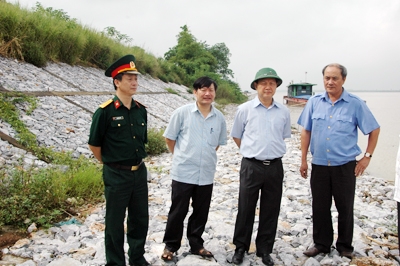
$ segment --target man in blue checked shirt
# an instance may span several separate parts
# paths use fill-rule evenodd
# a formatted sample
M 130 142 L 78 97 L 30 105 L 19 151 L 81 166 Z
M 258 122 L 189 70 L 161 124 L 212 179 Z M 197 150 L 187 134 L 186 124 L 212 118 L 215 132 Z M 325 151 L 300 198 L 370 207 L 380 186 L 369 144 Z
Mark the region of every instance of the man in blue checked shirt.
M 303 178 L 307 178 L 308 167 L 307 156 L 309 146 L 312 156 L 312 167 L 310 183 L 313 200 L 312 204 L 313 222 L 313 234 L 314 246 L 304 252 L 305 256 L 313 257 L 320 253 L 329 253 L 334 239 L 331 212 L 332 196 L 338 212 L 338 237 L 336 241 L 336 248 L 341 256 L 352 258 L 354 249 L 352 245 L 354 222 L 354 216 L 353 212 L 356 181 L 356 177 L 362 175 L 369 164 L 376 146 L 380 130 L 380 127 L 365 102 L 356 96 L 347 92 L 343 87 L 347 74 L 346 68 L 339 64 L 329 64 L 322 70 L 325 89 L 325 93 L 310 97 L 297 123 L 303 127 L 301 134 L 301 147 L 302 151 L 300 173 Z M 362 153 L 357 144 L 358 138 L 358 127 L 365 135 L 369 135 L 368 144 L 363 158 L 357 162 L 355 157 Z
M 256 205 L 261 191 L 259 224 L 256 240 L 257 256 L 261 257 L 264 265 L 275 265 L 270 255 L 273 249 L 280 209 L 284 173 L 281 159 L 286 152 L 285 138 L 291 138 L 291 130 L 290 113 L 287 107 L 275 101 L 273 97 L 277 88 L 282 84 L 282 80 L 272 68 L 263 68 L 257 72 L 255 78 L 251 84 L 251 88 L 257 91 L 257 95 L 254 99 L 239 106 L 235 116 L 231 134 L 243 157 L 241 163 L 238 213 L 236 220 L 233 242 L 236 246 L 235 253 L 230 262 L 237 265 L 243 262 L 244 255 L 249 249 L 252 235 Z
M 180 247 L 183 234 L 184 220 L 188 212 L 190 200 L 192 201 L 193 212 L 188 221 L 187 236 L 191 250 L 190 253 L 206 257 L 213 257 L 212 253 L 204 248 L 202 236 L 207 222 L 212 193 L 214 176 L 216 169 L 217 158 L 216 151 L 220 145 L 226 145 L 227 139 L 226 121 L 222 113 L 212 105 L 217 91 L 217 83 L 208 77 L 201 77 L 195 81 L 193 85 L 196 102 L 176 109 L 173 113 L 164 134 L 168 148 L 173 155 L 172 170 L 171 168 L 172 186 L 171 204 L 164 237 L 165 248 L 161 257 L 165 261 L 170 261 L 174 259 L 174 254 Z

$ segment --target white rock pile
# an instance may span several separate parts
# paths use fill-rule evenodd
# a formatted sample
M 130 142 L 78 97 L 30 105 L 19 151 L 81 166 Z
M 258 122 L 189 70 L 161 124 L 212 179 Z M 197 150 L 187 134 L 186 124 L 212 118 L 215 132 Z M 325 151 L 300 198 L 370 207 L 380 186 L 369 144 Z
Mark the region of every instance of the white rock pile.
M 283 185 L 283 196 L 276 240 L 272 256 L 276 265 L 400 265 L 397 237 L 397 214 L 396 203 L 393 199 L 393 185 L 380 178 L 367 175 L 358 178 L 355 202 L 355 215 L 354 246 L 357 257 L 351 260 L 341 257 L 334 248 L 330 254 L 309 258 L 301 253 L 312 245 L 312 224 L 311 197 L 309 181 L 300 177 L 299 172 L 300 161 L 299 134 L 293 130 L 292 138 L 287 140 L 287 153 L 283 158 L 285 177 Z M 42 69 L 31 65 L 0 57 L 0 86 L 7 90 L 26 92 L 105 92 L 109 91 L 109 95 L 38 96 L 38 107 L 28 116 L 25 111 L 26 107 L 20 103 L 21 118 L 37 137 L 39 144 L 59 150 L 72 151 L 74 156 L 84 155 L 91 158 L 87 143 L 92 113 L 98 105 L 111 97 L 114 91 L 109 79 L 104 76 L 102 70 L 53 63 Z M 218 161 L 212 200 L 208 222 L 203 236 L 206 248 L 213 252 L 215 259 L 207 260 L 195 255 L 190 255 L 187 239 L 183 237 L 182 246 L 174 262 L 166 263 L 159 258 L 165 245 L 162 242 L 170 204 L 171 180 L 169 173 L 172 157 L 168 153 L 145 159 L 149 172 L 149 226 L 145 257 L 153 265 L 232 265 L 226 260 L 231 258 L 235 249 L 232 240 L 237 209 L 241 155 L 233 141 L 229 139 L 227 146 L 222 146 L 218 151 Z M 51 266 L 105 265 L 104 238 L 104 204 L 100 204 L 83 220 L 72 219 L 61 223 L 47 230 L 33 230 L 31 237 L 20 240 L 14 245 L 2 250 L 3 258 L 0 265 Z M 134 98 L 148 107 L 149 114 L 149 126 L 155 128 L 165 127 L 173 110 L 182 105 L 193 101 L 192 95 L 188 94 L 186 87 L 159 81 L 142 74 L 139 80 L 140 85 L 139 92 Z M 31 154 L 15 147 L 4 141 L 0 141 L 0 167 L 11 168 L 17 165 L 43 167 L 48 165 Z M 254 229 L 253 243 L 242 265 L 264 265 L 255 254 L 254 238 L 258 225 L 258 210 L 257 208 Z M 16 132 L 10 125 L 0 120 L 0 131 L 12 137 L 16 137 Z M 230 129 L 236 106 L 230 105 L 223 110 Z M 337 212 L 333 203 L 332 213 L 335 231 L 337 227 Z M 165 88 L 171 88 L 180 94 L 169 94 Z

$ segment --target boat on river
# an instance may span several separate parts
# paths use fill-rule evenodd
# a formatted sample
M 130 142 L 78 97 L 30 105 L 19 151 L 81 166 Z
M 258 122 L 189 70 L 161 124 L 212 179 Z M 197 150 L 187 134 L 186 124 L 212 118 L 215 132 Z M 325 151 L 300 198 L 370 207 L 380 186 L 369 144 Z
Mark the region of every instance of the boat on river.
M 310 97 L 315 94 L 314 93 L 312 89 L 313 85 L 314 86 L 318 84 L 313 84 L 305 82 L 303 83 L 292 83 L 287 86 L 287 95 L 282 97 L 285 104 L 292 105 L 294 104 L 299 105 L 305 105 Z

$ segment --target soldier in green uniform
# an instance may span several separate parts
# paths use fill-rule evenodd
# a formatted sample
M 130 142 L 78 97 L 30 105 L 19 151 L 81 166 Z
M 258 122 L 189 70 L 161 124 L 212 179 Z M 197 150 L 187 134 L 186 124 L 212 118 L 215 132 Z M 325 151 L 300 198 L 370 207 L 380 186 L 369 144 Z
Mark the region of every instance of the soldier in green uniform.
M 125 265 L 124 242 L 124 222 L 126 210 L 128 210 L 127 225 L 127 234 L 129 265 L 150 265 L 144 258 L 144 247 L 148 229 L 148 202 L 147 169 L 142 159 L 146 157 L 145 144 L 147 140 L 147 112 L 144 106 L 132 98 L 138 88 L 138 72 L 135 65 L 135 56 L 127 55 L 114 62 L 105 72 L 105 76 L 112 77 L 116 93 L 115 97 L 101 104 L 93 115 L 88 144 L 96 159 L 103 164 L 103 180 L 105 188 L 106 207 L 105 226 L 105 245 L 107 265 Z

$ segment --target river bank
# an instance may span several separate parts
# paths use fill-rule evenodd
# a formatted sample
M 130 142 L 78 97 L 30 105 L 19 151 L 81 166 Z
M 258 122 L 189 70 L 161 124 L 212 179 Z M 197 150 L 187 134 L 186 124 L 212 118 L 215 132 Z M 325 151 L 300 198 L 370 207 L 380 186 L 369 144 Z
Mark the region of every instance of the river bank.
M 276 240 L 272 256 L 277 265 L 399 265 L 399 256 L 397 238 L 397 214 L 396 203 L 393 199 L 393 185 L 381 178 L 366 174 L 357 179 L 355 206 L 355 215 L 354 246 L 357 257 L 352 260 L 340 257 L 334 248 L 330 254 L 308 258 L 301 253 L 312 245 L 312 224 L 311 205 L 312 201 L 308 179 L 301 178 L 299 174 L 300 154 L 299 133 L 293 128 L 292 138 L 286 140 L 287 152 L 283 159 L 285 173 L 282 201 Z M 111 95 L 100 95 L 44 96 L 38 98 L 38 107 L 31 115 L 27 115 L 20 106 L 22 113 L 21 118 L 36 135 L 40 144 L 52 147 L 57 150 L 71 150 L 75 156 L 83 155 L 92 156 L 87 147 L 87 139 L 92 113 L 100 103 L 110 98 L 113 92 L 110 81 L 102 75 L 101 71 L 89 68 L 73 67 L 63 64 L 52 64 L 45 69 L 39 69 L 32 66 L 0 57 L 0 84 L 5 90 L 22 91 L 109 91 Z M 149 172 L 148 182 L 149 190 L 149 227 L 145 257 L 153 265 L 230 265 L 226 259 L 232 256 L 235 248 L 232 242 L 233 233 L 237 210 L 241 154 L 230 137 L 227 145 L 218 149 L 218 161 L 208 222 L 203 236 L 205 247 L 214 253 L 216 260 L 205 260 L 190 254 L 187 241 L 184 236 L 176 261 L 171 263 L 166 263 L 159 258 L 164 247 L 162 240 L 170 204 L 171 182 L 169 175 L 172 157 L 168 153 L 145 159 Z M 47 230 L 32 230 L 30 237 L 22 239 L 13 245 L 2 250 L 3 258 L 0 265 L 22 265 L 26 266 L 49 265 L 105 265 L 104 240 L 104 205 L 94 206 L 88 217 L 65 221 L 62 225 L 52 227 Z M 139 94 L 134 97 L 148 107 L 149 115 L 149 126 L 157 128 L 165 126 L 172 111 L 179 106 L 193 101 L 193 97 L 186 92 L 187 88 L 174 84 L 167 84 L 144 76 L 139 79 Z M 12 167 L 20 163 L 46 168 L 46 164 L 31 154 L 15 147 L 4 141 L 0 141 L 0 167 Z M 260 258 L 255 255 L 254 237 L 257 232 L 258 222 L 258 208 L 254 226 L 252 246 L 242 265 L 263 265 Z M 223 110 L 230 130 L 236 105 L 229 105 Z M 15 131 L 6 123 L 0 120 L 0 131 L 12 137 L 16 136 Z M 335 231 L 337 227 L 337 212 L 333 204 L 332 215 Z M 165 89 L 173 87 L 180 95 L 167 93 Z M 88 74 L 86 79 L 82 79 L 82 71 Z M 73 129 L 73 134 L 65 128 Z

